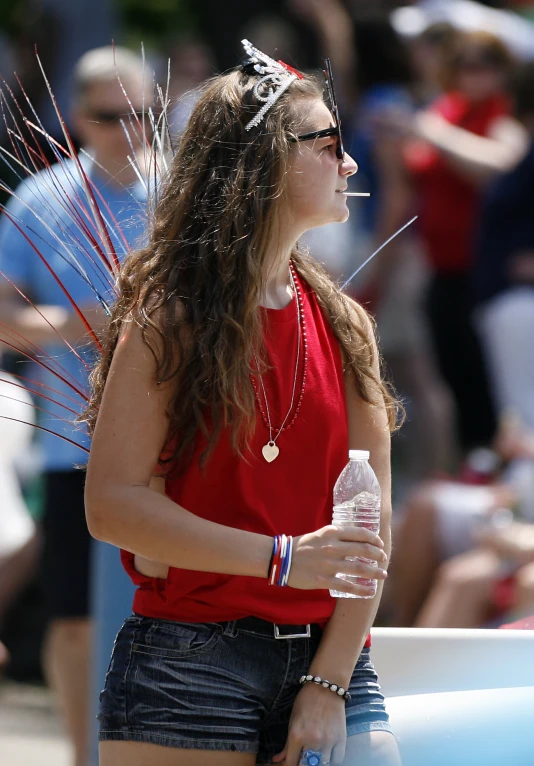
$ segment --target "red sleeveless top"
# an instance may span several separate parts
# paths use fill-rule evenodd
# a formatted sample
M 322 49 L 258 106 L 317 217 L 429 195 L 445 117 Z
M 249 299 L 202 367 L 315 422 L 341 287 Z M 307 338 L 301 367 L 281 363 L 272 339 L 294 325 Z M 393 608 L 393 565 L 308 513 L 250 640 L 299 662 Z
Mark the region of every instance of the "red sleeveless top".
M 244 460 L 233 453 L 227 431 L 223 434 L 202 474 L 198 466 L 198 458 L 205 446 L 204 438 L 198 437 L 193 459 L 184 475 L 166 482 L 166 494 L 174 501 L 198 516 L 231 527 L 271 536 L 283 533 L 295 536 L 314 531 L 332 522 L 333 486 L 348 459 L 348 430 L 344 380 L 340 347 L 310 287 L 297 276 L 301 291 L 308 347 L 307 370 L 304 394 L 296 420 L 277 438 L 280 454 L 272 463 L 266 463 L 261 451 L 269 439 L 269 431 L 259 411 L 255 432 L 250 442 L 251 450 Z M 279 624 L 325 623 L 331 615 L 336 603 L 327 590 L 302 590 L 269 586 L 266 578 L 200 572 L 171 567 L 166 580 L 147 577 L 134 570 L 134 554 L 121 550 L 122 563 L 137 587 L 132 608 L 144 616 L 188 622 L 207 622 L 233 620 L 252 615 Z M 294 378 L 297 344 L 297 312 L 295 298 L 282 310 L 261 309 L 264 318 L 265 340 L 270 368 L 263 376 L 274 433 L 278 430 L 290 405 Z M 302 352 L 293 407 L 299 402 L 304 361 Z

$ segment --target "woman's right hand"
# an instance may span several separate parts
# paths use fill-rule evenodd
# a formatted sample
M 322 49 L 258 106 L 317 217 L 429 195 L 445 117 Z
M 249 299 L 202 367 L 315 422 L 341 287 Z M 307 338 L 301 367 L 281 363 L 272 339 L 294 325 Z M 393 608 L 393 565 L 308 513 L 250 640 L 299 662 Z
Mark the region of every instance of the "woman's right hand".
M 313 532 L 294 538 L 292 563 L 288 586 L 299 589 L 331 589 L 359 596 L 369 595 L 370 589 L 359 584 L 338 578 L 337 573 L 372 579 L 384 580 L 387 576 L 384 566 L 387 561 L 383 542 L 378 535 L 362 527 L 355 526 L 345 527 L 337 527 L 330 525 Z M 373 566 L 359 560 L 349 561 L 348 557 L 370 559 L 377 562 L 379 566 Z

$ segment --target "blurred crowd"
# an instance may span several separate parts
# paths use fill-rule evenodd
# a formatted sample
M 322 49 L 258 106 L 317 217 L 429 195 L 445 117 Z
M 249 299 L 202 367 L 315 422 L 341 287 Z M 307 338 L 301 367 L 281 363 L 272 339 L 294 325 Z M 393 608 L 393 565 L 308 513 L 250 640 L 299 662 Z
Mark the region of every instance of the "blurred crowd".
M 324 56 L 331 57 L 346 148 L 360 167 L 349 188 L 372 196 L 350 199 L 350 221 L 309 232 L 304 243 L 340 282 L 412 217 L 418 218 L 359 273 L 348 289 L 375 317 L 387 373 L 403 400 L 408 418 L 393 442 L 394 553 L 378 621 L 382 625 L 436 627 L 496 627 L 534 613 L 534 41 L 530 61 L 524 39 L 534 40 L 534 22 L 524 21 L 522 46 L 480 26 L 467 29 L 464 16 L 423 17 L 410 26 L 391 3 L 364 3 L 339 0 L 294 0 L 252 8 L 233 0 L 222 11 L 208 1 L 202 36 L 189 36 L 165 51 L 149 53 L 150 62 L 165 80 L 167 52 L 170 64 L 170 129 L 175 145 L 206 77 L 238 60 L 239 40 L 245 36 L 266 53 L 303 69 L 318 69 Z M 115 632 L 130 609 L 132 587 L 122 571 L 116 550 L 89 541 L 83 519 L 83 452 L 44 433 L 33 434 L 32 421 L 51 427 L 31 406 L 39 401 L 11 384 L 29 367 L 5 345 L 0 347 L 0 414 L 16 419 L 0 425 L 0 637 L 13 657 L 5 671 L 21 678 L 38 672 L 38 653 L 43 650 L 45 678 L 56 690 L 76 752 L 76 766 L 87 766 L 93 756 L 90 720 Z M 144 205 L 146 189 L 131 166 L 132 141 L 125 138 L 121 116 L 148 108 L 152 97 L 141 58 L 123 48 L 91 50 L 78 60 L 63 109 L 103 200 L 118 221 L 127 222 L 125 251 L 139 239 L 142 222 L 130 205 Z M 61 270 L 62 211 L 39 193 L 39 179 L 19 187 L 0 223 L 0 270 L 35 302 L 76 348 L 84 332 L 63 294 L 53 284 L 11 218 L 24 219 L 54 268 Z M 39 320 L 7 280 L 0 284 L 0 321 L 47 351 L 58 346 L 51 328 Z M 69 289 L 97 323 L 104 321 L 90 292 L 81 292 L 73 275 L 63 275 Z M 14 187 L 13 163 L 7 163 L 0 177 Z M 51 117 L 46 129 L 61 143 L 64 139 Z M 411 12 L 440 3 L 409 3 Z M 33 391 L 42 394 L 46 380 L 41 377 Z M 527 14 L 529 3 L 509 3 Z M 3 150 L 16 151 L 3 134 Z M 88 37 L 80 54 L 92 47 Z

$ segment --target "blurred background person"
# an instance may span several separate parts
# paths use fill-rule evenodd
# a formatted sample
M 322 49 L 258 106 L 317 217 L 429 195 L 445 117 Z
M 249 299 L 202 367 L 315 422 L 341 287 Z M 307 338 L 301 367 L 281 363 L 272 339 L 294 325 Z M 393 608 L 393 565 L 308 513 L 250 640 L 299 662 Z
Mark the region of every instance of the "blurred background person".
M 417 618 L 415 626 L 426 628 L 489 628 L 534 614 L 534 523 L 513 522 L 502 528 L 489 525 L 489 529 L 479 532 L 480 542 L 477 548 L 455 557 L 441 567 L 430 593 Z
M 521 556 L 521 538 L 526 529 L 534 528 L 534 432 L 526 428 L 515 416 L 502 417 L 492 453 L 488 453 L 485 466 L 480 464 L 479 486 L 458 481 L 440 480 L 426 483 L 417 488 L 407 500 L 396 531 L 396 548 L 388 597 L 393 625 L 403 627 L 415 625 L 421 627 L 480 627 L 505 620 L 510 609 L 528 601 L 526 584 L 522 598 L 517 595 L 523 583 L 529 582 L 532 574 L 529 555 Z M 518 553 L 508 560 L 504 554 L 505 549 Z M 454 595 L 460 592 L 463 583 L 466 593 L 455 601 Z M 532 533 L 528 531 L 524 541 L 531 541 Z M 525 564 L 528 568 L 519 574 Z
M 483 186 L 495 175 L 512 167 L 524 149 L 524 134 L 510 117 L 510 101 L 507 88 L 512 65 L 510 53 L 497 38 L 485 33 L 469 33 L 461 36 L 443 76 L 447 90 L 427 108 L 410 119 L 399 115 L 390 115 L 390 126 L 404 124 L 404 129 L 409 135 L 404 151 L 407 166 L 414 180 L 417 197 L 418 227 L 431 273 L 425 305 L 431 335 L 441 374 L 453 393 L 457 415 L 459 442 L 464 452 L 491 442 L 496 429 L 496 416 L 484 359 L 472 321 L 471 277 L 474 259 L 475 235 Z
M 486 356 L 495 397 L 500 411 L 512 410 L 526 426 L 534 430 L 534 151 L 534 62 L 530 62 L 519 69 L 515 79 L 514 96 L 514 113 L 524 126 L 528 136 L 528 147 L 525 155 L 514 168 L 497 179 L 490 187 L 485 195 L 479 227 L 477 254 L 473 276 L 475 296 L 478 306 L 476 318 Z
M 432 355 L 420 306 L 421 296 L 427 280 L 427 273 L 414 230 L 409 230 L 394 241 L 371 263 L 363 283 L 363 294 L 376 315 L 383 353 L 395 384 L 404 397 L 409 419 L 394 447 L 394 460 L 397 471 L 397 498 L 417 481 L 451 468 L 454 458 L 451 403 L 447 389 L 443 386 Z M 357 224 L 367 235 L 369 252 L 385 241 L 410 218 L 415 209 L 410 181 L 404 165 L 402 138 L 382 123 L 382 117 L 397 112 L 409 119 L 416 107 L 417 81 L 410 50 L 394 30 L 387 14 L 367 11 L 353 18 L 355 49 L 354 81 L 356 85 L 357 101 L 351 117 L 352 138 L 351 147 L 360 164 L 359 188 L 371 192 L 371 198 L 363 202 Z
M 89 598 L 90 576 L 90 540 L 84 516 L 84 472 L 76 467 L 86 462 L 86 453 L 69 442 L 40 430 L 37 437 L 41 450 L 44 470 L 44 493 L 42 581 L 49 619 L 43 659 L 46 678 L 56 694 L 74 750 L 76 766 L 84 766 L 87 762 L 91 675 L 92 643 Z M 119 256 L 126 251 L 124 236 L 131 246 L 140 238 L 145 226 L 145 191 L 128 157 L 137 142 L 124 132 L 132 109 L 138 114 L 152 102 L 151 78 L 146 78 L 141 58 L 126 49 L 110 46 L 85 53 L 74 71 L 72 122 L 86 152 L 80 159 L 98 198 L 103 214 L 111 224 L 111 240 Z M 31 238 L 96 331 L 105 320 L 104 310 L 98 305 L 93 292 L 72 266 L 64 250 L 72 249 L 72 256 L 79 255 L 94 284 L 101 286 L 97 265 L 91 262 L 95 239 L 111 255 L 93 220 L 82 214 L 88 205 L 85 189 L 72 159 L 42 171 L 23 182 L 7 206 L 10 216 L 31 234 Z M 0 224 L 0 270 L 37 305 L 55 329 L 51 328 L 3 279 L 0 285 L 0 319 L 24 338 L 36 344 L 63 366 L 63 375 L 84 387 L 93 355 L 83 325 L 60 288 L 11 219 L 4 215 Z M 48 401 L 45 408 L 52 414 L 40 424 L 87 448 L 89 441 L 84 430 L 72 424 L 72 415 Z M 73 396 L 72 390 L 50 373 L 37 370 L 38 381 L 51 387 L 56 396 Z M 106 583 L 114 598 L 120 599 L 120 579 Z M 55 330 L 76 347 L 77 356 L 59 342 Z M 143 162 L 142 147 L 138 145 L 141 166 Z M 77 218 L 84 220 L 85 232 Z
M 458 42 L 459 31 L 453 24 L 444 21 L 430 24 L 408 41 L 415 80 L 413 90 L 415 101 L 420 108 L 428 105 L 442 94 L 444 86 L 443 78 L 449 61 Z

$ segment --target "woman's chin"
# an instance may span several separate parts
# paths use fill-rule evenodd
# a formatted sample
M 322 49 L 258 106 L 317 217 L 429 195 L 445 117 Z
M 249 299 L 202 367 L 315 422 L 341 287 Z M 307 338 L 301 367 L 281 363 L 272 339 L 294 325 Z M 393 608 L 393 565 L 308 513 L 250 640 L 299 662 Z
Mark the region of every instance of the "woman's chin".
M 339 206 L 336 209 L 332 210 L 327 214 L 323 216 L 316 216 L 314 220 L 309 222 L 307 229 L 308 230 L 321 227 L 329 224 L 346 222 L 348 219 L 350 214 L 347 205 Z
M 350 213 L 349 209 L 346 202 L 346 198 L 343 197 L 343 200 L 341 201 L 331 209 L 330 214 L 328 217 L 328 223 L 342 223 L 348 220 Z
M 342 209 L 337 212 L 337 217 L 336 217 L 334 222 L 340 223 L 344 223 L 345 222 L 349 219 L 350 213 L 349 208 L 345 205 Z

